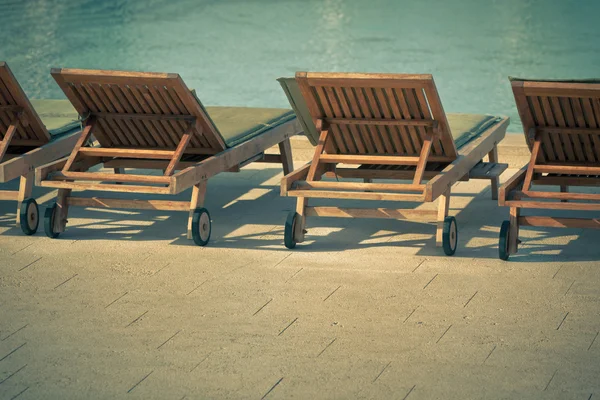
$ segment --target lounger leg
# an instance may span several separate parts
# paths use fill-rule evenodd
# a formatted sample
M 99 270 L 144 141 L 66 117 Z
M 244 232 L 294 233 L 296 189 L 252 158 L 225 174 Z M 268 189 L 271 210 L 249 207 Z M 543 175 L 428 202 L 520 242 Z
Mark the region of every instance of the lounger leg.
M 516 207 L 510 207 L 510 215 L 509 222 L 510 220 L 509 240 L 508 251 L 509 255 L 516 254 L 518 249 L 518 245 L 519 225 L 518 220 L 520 213 L 520 209 Z
M 566 185 L 560 185 L 560 192 L 568 192 L 568 186 Z M 566 202 L 569 200 L 564 199 L 562 200 L 560 201 L 562 202 Z
M 124 168 L 114 168 L 114 173 L 117 174 L 123 174 L 125 173 Z M 116 182 L 116 184 L 122 184 L 122 182 Z
M 437 227 L 436 234 L 436 246 L 441 247 L 443 243 L 443 227 L 445 218 L 448 216 L 449 206 L 451 194 L 451 190 L 449 187 L 444 194 L 440 196 L 439 200 L 438 209 Z
M 499 177 L 495 177 L 491 179 L 491 187 L 492 199 L 497 201 L 498 197 Z M 497 163 L 498 161 L 498 157 L 497 146 L 494 146 L 492 150 L 488 153 L 489 162 L 492 163 Z
M 207 181 L 203 181 L 196 185 L 192 187 L 192 194 L 190 204 L 190 208 L 188 220 L 187 233 L 187 238 L 191 240 L 192 238 L 192 222 L 194 211 L 197 208 L 203 207 L 204 203 L 207 185 Z
M 305 237 L 306 217 L 306 208 L 308 204 L 308 199 L 304 197 L 298 197 L 296 211 L 298 215 L 298 219 L 295 226 L 294 235 L 295 241 L 298 243 L 302 243 Z
M 31 197 L 34 179 L 34 172 L 33 171 L 21 176 L 17 200 L 16 226 L 20 225 L 20 213 L 22 202 L 27 198 Z
M 283 172 L 285 176 L 294 170 L 293 166 L 293 162 L 291 146 L 290 139 L 288 138 L 283 141 L 279 143 L 279 148 L 281 156 L 281 159 L 283 167 Z
M 68 214 L 68 199 L 71 193 L 71 189 L 59 189 L 56 202 L 57 207 L 54 222 L 54 232 L 60 233 L 64 232 L 66 227 Z

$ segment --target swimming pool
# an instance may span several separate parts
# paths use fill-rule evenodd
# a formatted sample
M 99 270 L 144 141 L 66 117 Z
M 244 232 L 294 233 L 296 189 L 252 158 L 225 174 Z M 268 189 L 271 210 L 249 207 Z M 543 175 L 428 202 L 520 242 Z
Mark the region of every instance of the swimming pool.
M 309 0 L 101 0 L 0 0 L 0 35 L 4 38 L 0 51 L 0 60 L 6 60 L 30 97 L 37 98 L 64 98 L 49 74 L 50 67 L 92 68 L 179 72 L 190 88 L 196 88 L 204 104 L 277 107 L 289 107 L 275 77 L 292 75 L 296 70 L 433 73 L 446 111 L 506 114 L 513 120 L 510 131 L 521 130 L 507 76 L 558 78 L 600 77 L 600 26 L 597 22 L 600 6 L 597 0 Z

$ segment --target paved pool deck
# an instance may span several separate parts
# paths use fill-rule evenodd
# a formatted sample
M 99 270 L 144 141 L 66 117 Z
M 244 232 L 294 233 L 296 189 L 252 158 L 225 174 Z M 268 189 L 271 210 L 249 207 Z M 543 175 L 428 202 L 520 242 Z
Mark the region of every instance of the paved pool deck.
M 80 399 L 84 398 L 145 399 L 322 399 L 464 399 L 469 398 L 600 399 L 600 237 L 598 231 L 571 229 L 522 229 L 520 253 L 506 263 L 497 258 L 498 229 L 509 211 L 496 205 L 484 180 L 459 184 L 450 205 L 459 225 L 459 249 L 454 257 L 447 257 L 435 246 L 434 225 L 386 220 L 308 219 L 308 241 L 291 251 L 283 247 L 283 224 L 296 199 L 279 197 L 280 168 L 254 163 L 237 174 L 222 174 L 209 182 L 206 206 L 212 214 L 213 230 L 210 246 L 201 249 L 185 238 L 187 213 L 151 211 L 71 209 L 67 231 L 54 241 L 44 236 L 42 226 L 36 236 L 24 236 L 13 226 L 14 202 L 0 202 L 0 399 Z M 511 163 L 504 180 L 528 160 L 521 135 L 509 135 L 500 147 L 500 161 Z M 300 138 L 292 140 L 297 166 L 312 156 L 312 147 Z M 45 199 L 52 196 L 38 188 L 34 196 Z

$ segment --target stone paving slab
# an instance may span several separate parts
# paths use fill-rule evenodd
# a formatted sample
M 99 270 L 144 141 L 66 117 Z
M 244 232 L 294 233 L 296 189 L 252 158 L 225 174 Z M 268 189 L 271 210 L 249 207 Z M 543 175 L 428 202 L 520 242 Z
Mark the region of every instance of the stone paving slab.
M 185 238 L 187 213 L 123 210 L 71 209 L 67 231 L 54 241 L 42 235 L 24 236 L 13 225 L 14 203 L 0 201 L 0 399 L 155 398 L 159 399 L 230 398 L 280 399 L 295 398 L 427 399 L 474 398 L 589 399 L 600 396 L 600 257 L 597 231 L 522 229 L 523 242 L 519 254 L 506 263 L 497 259 L 497 231 L 509 212 L 495 204 L 484 181 L 458 184 L 449 211 L 458 218 L 460 247 L 454 257 L 447 257 L 435 246 L 434 225 L 390 220 L 310 219 L 308 241 L 290 252 L 282 245 L 284 216 L 294 208 L 294 199 L 279 197 L 279 168 L 251 165 L 238 174 L 222 174 L 209 183 L 207 205 L 214 222 L 210 246 L 200 249 Z M 500 157 L 513 160 L 504 180 L 526 162 L 527 153 L 516 136 L 500 152 Z M 302 141 L 293 142 L 297 160 L 310 150 Z M 36 198 L 52 198 L 46 191 L 35 188 Z

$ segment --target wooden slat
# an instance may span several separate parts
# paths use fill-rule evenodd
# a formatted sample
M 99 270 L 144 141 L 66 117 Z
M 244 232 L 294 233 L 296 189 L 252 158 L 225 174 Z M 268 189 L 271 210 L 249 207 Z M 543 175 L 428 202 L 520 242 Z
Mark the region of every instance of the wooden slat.
M 518 219 L 519 225 L 524 226 L 550 227 L 561 228 L 577 228 L 596 229 L 600 229 L 600 219 L 567 218 L 540 216 L 520 216 Z
M 343 142 L 349 153 L 356 154 L 358 150 L 354 142 L 352 134 L 349 130 L 347 126 L 342 125 L 338 127 L 340 134 L 340 138 Z M 335 117 L 342 118 L 343 116 L 340 106 L 335 96 L 334 89 L 331 87 L 324 87 L 324 91 L 334 114 L 331 116 Z M 332 129 L 336 129 L 336 126 L 333 126 Z
M 333 155 L 325 154 L 320 157 L 320 162 L 334 163 L 357 164 L 370 164 L 393 165 L 417 165 L 419 161 L 420 157 L 394 156 L 382 156 L 360 155 Z M 450 160 L 446 157 L 431 156 L 428 161 L 435 162 L 449 162 Z
M 116 174 L 96 172 L 74 172 L 70 171 L 68 172 L 57 172 L 52 174 L 51 179 L 54 180 L 77 180 L 90 181 L 113 182 L 149 183 L 162 184 L 168 184 L 170 181 L 170 177 L 166 176 L 137 175 L 133 174 Z
M 549 97 L 550 101 L 554 114 L 553 114 L 558 127 L 566 129 L 566 122 L 562 111 L 560 102 L 558 97 Z M 560 132 L 556 132 L 559 134 L 565 155 L 565 160 L 574 160 L 575 158 L 572 144 L 571 143 L 571 139 L 560 134 Z
M 553 110 L 549 100 L 547 96 L 540 96 L 541 108 L 546 120 L 548 127 L 556 127 L 557 123 L 554 114 L 554 110 Z M 549 135 L 557 159 L 563 161 L 565 160 L 565 156 L 562 142 L 560 139 L 560 134 L 554 132 L 550 132 Z M 537 128 L 540 129 L 547 129 L 545 128 Z
M 366 190 L 379 191 L 400 191 L 419 192 L 423 192 L 425 185 L 417 184 L 397 184 L 369 183 L 347 182 L 336 182 L 314 181 L 309 182 L 301 181 L 296 181 L 296 189 L 304 189 L 308 190 L 317 189 L 346 190 L 353 190 L 362 191 Z
M 425 132 L 425 136 L 430 135 L 434 138 L 432 142 L 433 145 L 432 154 L 440 156 L 444 154 L 439 140 L 435 137 L 439 135 L 439 129 L 438 122 L 434 120 L 434 124 L 430 127 L 426 127 Z M 417 89 L 416 92 L 417 99 L 425 119 L 432 119 L 432 116 L 430 112 L 427 99 L 425 98 L 424 89 Z
M 538 97 L 528 97 L 527 100 L 533 115 L 536 126 L 547 126 L 544 115 L 541 109 Z M 549 135 L 543 133 L 539 133 L 539 137 L 541 141 L 540 151 L 543 152 L 544 158 L 552 161 L 557 158 L 554 152 L 551 141 Z
M 535 191 L 529 190 L 527 191 L 523 190 L 514 194 L 517 196 L 525 196 L 530 198 L 543 199 L 549 199 L 572 200 L 581 200 L 600 201 L 600 194 L 581 193 L 565 192 L 549 192 Z
M 180 141 L 181 136 L 182 132 L 175 124 L 176 121 L 163 119 L 160 119 L 158 122 L 162 129 L 164 139 L 172 144 L 172 146 L 176 147 Z M 160 113 L 161 110 L 150 90 L 150 85 L 144 85 L 139 88 L 148 105 L 153 113 Z
M 116 148 L 86 147 L 79 150 L 80 154 L 91 156 L 108 157 L 142 158 L 152 159 L 170 160 L 176 152 L 168 150 L 156 150 L 138 149 Z
M 15 137 L 23 139 L 35 139 L 43 141 L 47 144 L 50 140 L 50 135 L 37 113 L 34 109 L 25 93 L 6 63 L 0 62 L 0 86 L 4 93 L 3 97 L 5 101 L 0 103 L 0 105 L 16 105 L 22 107 L 24 117 L 21 128 L 17 130 Z M 7 129 L 12 118 L 4 113 L 0 112 L 0 115 L 5 114 L 4 124 Z
M 412 151 L 414 155 L 420 154 L 421 148 L 421 141 L 418 133 L 414 127 L 410 125 L 403 129 L 399 128 L 406 152 L 408 155 Z M 404 90 L 401 89 L 391 90 L 394 95 L 394 99 L 398 106 L 401 116 L 404 120 L 410 121 L 414 119 L 414 115 L 412 115 L 405 97 Z
M 183 154 L 191 139 L 191 133 L 186 132 L 182 137 L 180 142 L 174 154 L 172 159 L 169 164 L 164 173 L 165 176 L 169 176 L 172 175 Z M 190 130 L 193 129 L 193 125 L 190 125 Z
M 349 119 L 354 117 L 351 113 L 342 88 L 337 88 L 336 86 L 333 90 L 336 96 L 338 106 L 341 110 L 342 119 Z M 352 138 L 353 142 L 356 147 L 358 153 L 363 154 L 367 153 L 366 147 L 363 140 L 362 136 L 358 128 L 352 124 L 349 124 L 346 128 L 349 132 Z
M 329 104 L 329 99 L 327 95 L 323 89 L 319 87 L 315 88 L 316 99 L 312 97 L 312 93 L 308 95 L 311 97 L 304 97 L 318 108 L 316 100 L 318 101 L 322 108 L 322 111 L 320 108 L 314 115 L 313 121 L 319 118 L 316 116 L 322 115 L 323 117 L 334 118 L 334 113 Z M 331 131 L 333 139 L 333 143 L 335 144 L 335 149 L 342 153 L 348 153 L 349 151 L 341 132 L 340 127 L 336 126 L 332 126 Z M 327 151 L 330 152 L 334 150 L 328 148 Z M 310 89 L 308 89 L 310 93 Z
M 10 105 L 4 105 L 0 104 L 0 112 L 6 112 L 12 114 L 17 114 L 23 111 L 24 109 L 22 106 L 9 104 Z
M 356 119 L 342 118 L 325 118 L 324 120 L 330 124 L 349 125 L 371 125 L 394 126 L 419 126 L 432 128 L 437 125 L 436 121 L 432 120 L 405 120 L 387 119 L 365 118 Z
M 384 147 L 382 154 L 391 154 L 395 153 L 395 149 L 390 136 L 390 131 L 384 126 L 375 126 L 371 128 L 378 132 L 382 139 L 382 143 Z M 377 119 L 382 119 L 383 115 L 379 107 L 378 106 L 373 94 L 371 88 L 359 88 L 362 92 L 367 103 L 367 107 L 372 111 L 373 117 Z
M 188 211 L 190 202 L 186 201 L 147 200 L 137 200 L 93 197 L 91 198 L 73 197 L 69 197 L 67 201 L 70 206 L 101 208 L 114 209 L 112 208 L 125 209 L 155 210 L 174 211 Z
M 447 118 L 437 89 L 433 77 L 426 85 L 424 89 L 428 100 L 428 104 L 431 111 L 432 117 L 434 119 L 438 122 L 440 133 L 439 139 L 442 144 L 443 150 L 443 155 L 452 158 L 456 158 L 458 155 L 456 146 L 450 130 Z
M 16 201 L 18 198 L 19 192 L 15 190 L 10 190 L 12 191 L 6 190 L 0 190 L 0 201 Z
M 562 106 L 563 113 L 567 127 L 573 128 L 577 128 L 574 117 L 571 103 L 569 98 L 562 97 L 558 99 Z M 575 161 L 585 162 L 585 157 L 579 137 L 570 135 L 569 138 L 572 142 L 575 156 Z
M 120 105 L 116 108 L 124 114 L 133 114 L 137 112 L 134 107 L 118 85 L 106 85 L 105 90 L 107 95 L 114 103 Z M 124 124 L 142 147 L 154 147 L 156 144 L 151 137 L 142 133 L 139 128 L 140 124 L 134 120 L 128 119 L 123 119 Z
M 570 174 L 587 175 L 600 175 L 600 167 L 586 166 L 564 165 L 536 165 L 534 168 L 535 172 L 548 173 Z
M 353 208 L 331 207 L 320 206 L 318 207 L 306 207 L 306 216 L 330 217 L 345 218 L 363 218 L 386 219 L 408 220 L 426 222 L 435 222 L 437 215 L 437 211 L 433 210 L 402 209 L 384 208 Z
M 348 104 L 350 112 L 356 120 L 362 119 L 365 120 L 371 119 L 364 116 L 367 115 L 363 109 L 362 111 L 362 106 L 357 97 L 353 89 L 354 88 L 342 88 L 343 92 L 348 99 Z M 358 128 L 359 134 L 365 145 L 367 155 L 368 154 L 376 154 L 377 152 L 374 137 L 369 124 L 359 124 Z
M 529 201 L 523 200 L 506 200 L 503 205 L 511 207 L 524 208 L 549 209 L 564 210 L 594 211 L 600 211 L 600 203 L 577 203 L 571 202 L 569 203 L 559 202 Z
M 405 155 L 413 155 L 417 154 L 410 138 L 409 133 L 409 129 L 410 125 L 403 127 L 397 127 L 396 129 L 401 138 L 402 143 L 405 150 Z M 399 102 L 395 95 L 394 91 L 390 88 L 386 88 L 385 92 L 389 101 L 391 111 L 392 115 L 395 119 L 402 119 L 402 113 L 400 110 Z M 409 120 L 403 119 L 403 121 L 408 123 L 408 124 L 416 122 L 416 121 Z
M 316 190 L 289 190 L 287 193 L 288 196 L 311 198 L 332 198 L 343 199 L 366 200 L 391 201 L 403 201 L 424 202 L 424 195 L 403 194 L 397 193 L 360 192 L 350 191 L 338 191 Z
M 179 115 L 157 114 L 137 114 L 113 112 L 93 112 L 89 114 L 99 118 L 112 119 L 135 120 L 162 121 L 176 121 L 195 122 L 196 117 L 189 115 Z
M 385 147 L 378 127 L 369 125 L 364 128 L 369 134 L 372 140 L 374 147 L 374 153 L 379 153 L 381 154 L 385 153 Z M 353 93 L 354 91 L 362 117 L 367 118 L 374 118 L 374 116 L 369 109 L 367 101 L 363 93 L 362 88 L 354 88 Z
M 0 142 L 0 162 L 2 162 L 5 155 L 7 151 L 11 141 L 20 126 L 20 122 L 18 118 L 15 118 L 13 122 L 9 125 L 7 130 L 4 135 L 4 138 Z
M 44 180 L 36 185 L 43 187 L 48 187 L 62 189 L 84 190 L 103 191 L 130 193 L 168 194 L 172 194 L 170 187 L 163 187 L 135 185 L 110 184 L 94 183 L 72 182 L 68 182 L 48 180 Z

